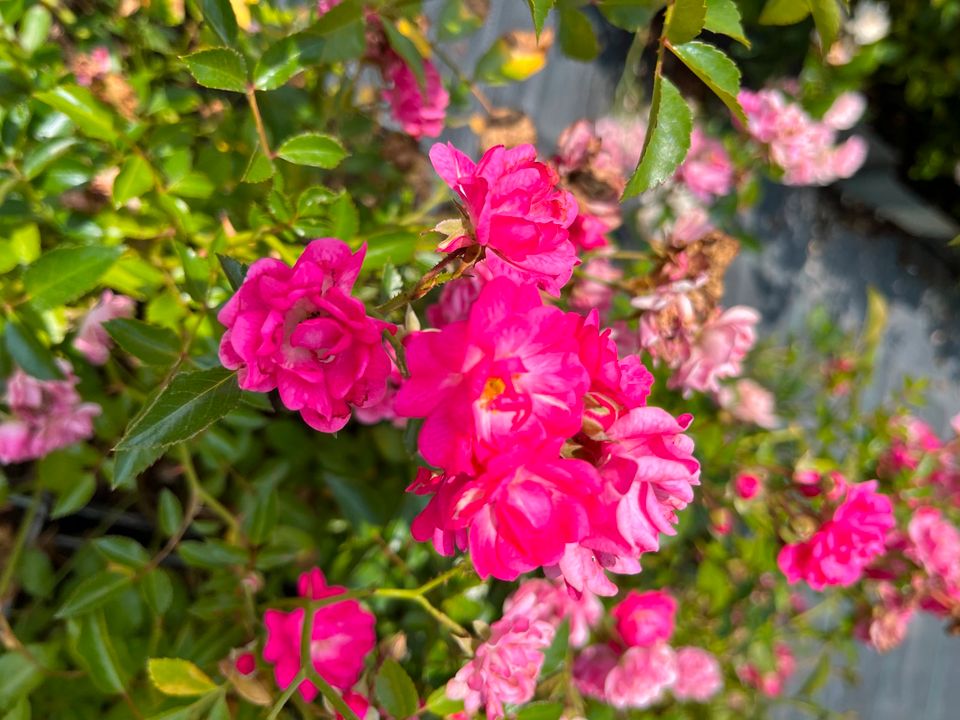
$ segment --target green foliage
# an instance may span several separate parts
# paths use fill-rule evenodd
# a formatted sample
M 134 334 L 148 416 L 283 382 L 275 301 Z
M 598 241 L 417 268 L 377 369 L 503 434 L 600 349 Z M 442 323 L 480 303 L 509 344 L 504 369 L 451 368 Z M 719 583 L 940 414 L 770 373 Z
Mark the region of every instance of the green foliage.
M 653 100 L 650 113 L 651 121 L 638 167 L 625 189 L 624 197 L 630 197 L 661 184 L 672 176 L 685 157 L 689 147 L 692 128 L 692 114 L 688 105 L 674 85 L 668 80 L 658 75 L 655 82 Z

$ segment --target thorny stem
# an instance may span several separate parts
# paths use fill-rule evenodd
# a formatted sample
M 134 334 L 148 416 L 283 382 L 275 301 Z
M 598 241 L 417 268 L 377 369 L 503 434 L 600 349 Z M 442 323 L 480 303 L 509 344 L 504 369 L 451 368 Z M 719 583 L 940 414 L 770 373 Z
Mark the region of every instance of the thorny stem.
M 262 152 L 268 159 L 272 160 L 274 156 L 270 148 L 266 132 L 253 85 L 248 85 L 246 91 L 246 97 L 254 118 Z
M 419 280 L 413 288 L 405 293 L 401 293 L 375 308 L 376 312 L 386 315 L 425 295 L 433 288 L 447 281 L 438 279 L 442 270 L 455 261 L 460 260 L 462 265 L 452 272 L 449 281 L 459 278 L 480 259 L 483 247 L 478 245 L 472 245 L 454 251 L 444 257 Z

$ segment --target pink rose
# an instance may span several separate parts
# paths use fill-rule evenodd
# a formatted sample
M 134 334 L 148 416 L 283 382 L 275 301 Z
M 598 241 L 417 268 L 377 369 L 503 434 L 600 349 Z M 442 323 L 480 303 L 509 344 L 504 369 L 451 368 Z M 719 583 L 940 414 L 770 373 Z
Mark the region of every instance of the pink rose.
M 734 481 L 734 490 L 738 497 L 745 500 L 749 500 L 753 498 L 760 492 L 762 485 L 758 477 L 751 474 L 742 473 L 737 475 Z
M 298 412 L 311 427 L 323 432 L 336 432 L 348 422 L 351 408 L 377 405 L 385 395 L 392 364 L 381 339 L 384 331 L 396 332 L 394 325 L 369 317 L 362 302 L 350 296 L 365 254 L 365 246 L 354 254 L 341 240 L 328 238 L 311 241 L 292 268 L 278 260 L 264 258 L 252 264 L 241 287 L 218 314 L 219 321 L 227 327 L 220 344 L 220 360 L 225 367 L 238 370 L 238 381 L 242 389 L 263 393 L 276 388 L 285 407 Z
M 615 708 L 622 709 L 626 708 L 641 709 L 651 706 L 662 698 L 666 690 L 672 687 L 678 676 L 677 658 L 673 650 L 663 642 L 649 647 L 632 647 L 627 650 L 607 676 L 604 686 L 606 701 Z
M 736 306 L 718 314 L 704 325 L 692 347 L 688 358 L 682 362 L 668 383 L 671 388 L 683 388 L 685 395 L 694 391 L 707 392 L 720 392 L 719 380 L 740 375 L 741 362 L 753 346 L 756 339 L 755 327 L 761 316 L 753 309 L 743 306 Z
M 673 695 L 680 700 L 693 700 L 699 702 L 706 702 L 720 691 L 724 685 L 720 665 L 715 655 L 705 650 L 694 647 L 683 647 L 678 649 L 676 653 L 677 663 L 677 678 L 672 688 Z
M 551 623 L 555 628 L 565 619 L 569 621 L 569 642 L 575 647 L 581 647 L 586 644 L 592 628 L 598 625 L 604 614 L 604 608 L 598 599 L 589 592 L 582 593 L 579 598 L 574 597 L 562 584 L 541 579 L 531 579 L 523 582 L 517 590 L 505 602 L 503 607 L 504 617 L 525 617 L 531 620 L 541 620 Z
M 862 93 L 852 92 L 845 92 L 838 96 L 823 117 L 823 121 L 832 128 L 839 131 L 851 129 L 859 120 L 866 109 L 866 99 Z
M 778 419 L 775 414 L 775 402 L 772 393 L 750 379 L 740 379 L 732 387 L 728 386 L 721 387 L 718 393 L 719 404 L 735 418 L 743 422 L 751 423 L 763 428 L 772 429 L 778 424 Z
M 631 647 L 645 647 L 668 641 L 673 634 L 677 603 L 669 593 L 660 590 L 641 593 L 636 591 L 630 591 L 624 599 L 610 611 L 616 623 L 617 631 L 624 642 Z
M 577 655 L 572 670 L 573 680 L 579 692 L 586 696 L 606 702 L 605 685 L 607 677 L 617 664 L 618 660 L 618 655 L 610 645 L 590 645 Z
M 382 71 L 385 84 L 382 90 L 383 97 L 389 104 L 395 118 L 400 124 L 404 132 L 414 138 L 439 136 L 443 130 L 449 98 L 438 71 L 431 61 L 423 60 L 425 88 L 421 89 L 418 79 L 403 59 L 390 50 L 384 55 Z
M 522 283 L 531 282 L 553 295 L 559 295 L 561 287 L 568 281 L 577 262 L 576 251 L 569 238 L 569 229 L 577 216 L 577 204 L 572 194 L 556 188 L 558 177 L 552 168 L 536 160 L 536 149 L 528 144 L 509 149 L 497 146 L 488 150 L 477 164 L 450 144 L 435 144 L 429 152 L 436 173 L 461 197 L 471 225 L 464 234 L 450 239 L 439 249 L 450 252 L 475 244 L 482 246 L 486 252 L 482 262 L 493 276 L 507 275 Z
M 108 361 L 112 341 L 103 323 L 118 318 L 128 318 L 133 315 L 136 303 L 133 299 L 122 295 L 116 295 L 110 290 L 104 290 L 99 301 L 84 317 L 80 324 L 78 332 L 73 342 L 73 347 L 85 357 L 92 365 L 103 365 Z
M 714 197 L 728 195 L 733 186 L 734 170 L 731 159 L 720 142 L 707 136 L 700 127 L 694 127 L 691 136 L 690 147 L 685 160 L 678 170 L 676 177 L 698 198 L 704 202 L 710 202 Z

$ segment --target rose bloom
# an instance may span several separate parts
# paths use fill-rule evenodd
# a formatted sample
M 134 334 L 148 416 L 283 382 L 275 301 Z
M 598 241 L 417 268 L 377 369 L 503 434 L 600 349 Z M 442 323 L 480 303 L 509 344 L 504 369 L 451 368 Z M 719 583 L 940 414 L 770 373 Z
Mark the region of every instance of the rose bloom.
M 383 96 L 390 106 L 394 117 L 400 124 L 404 132 L 416 139 L 423 137 L 438 137 L 443 130 L 449 97 L 436 68 L 431 61 L 424 59 L 423 66 L 425 81 L 425 88 L 421 88 L 417 78 L 411 69 L 399 55 L 391 51 L 384 55 L 382 71 L 384 80 Z
M 734 481 L 734 489 L 737 496 L 742 499 L 749 500 L 755 497 L 761 490 L 762 484 L 759 478 L 752 474 L 742 473 L 737 475 Z
M 778 423 L 778 419 L 775 414 L 775 401 L 772 393 L 750 379 L 740 379 L 732 387 L 726 386 L 721 387 L 718 393 L 718 403 L 735 418 L 740 421 L 753 424 L 766 429 L 773 429 Z
M 470 716 L 475 715 L 481 706 L 485 707 L 488 720 L 497 720 L 505 715 L 504 704 L 524 704 L 533 698 L 544 657 L 544 652 L 552 642 L 555 631 L 551 623 L 519 617 L 506 617 L 491 625 L 490 638 L 477 648 L 474 656 L 447 684 L 446 693 L 449 698 L 463 700 L 466 713 Z
M 605 682 L 611 670 L 617 665 L 618 655 L 609 644 L 603 645 L 592 645 L 587 647 L 577 655 L 572 669 L 573 681 L 578 691 L 582 694 L 606 702 L 605 687 Z
M 694 127 L 691 135 L 689 152 L 677 172 L 677 179 L 681 182 L 699 199 L 704 202 L 709 202 L 716 196 L 728 195 L 733 186 L 734 175 L 732 161 L 721 143 L 707 136 L 700 127 Z
M 569 237 L 569 229 L 579 213 L 572 193 L 555 188 L 559 179 L 553 168 L 536 160 L 536 149 L 530 144 L 507 149 L 501 146 L 490 148 L 477 164 L 450 144 L 435 144 L 430 151 L 430 158 L 437 173 L 461 198 L 471 226 L 461 235 L 452 237 L 439 248 L 444 252 L 451 252 L 476 244 L 485 248 L 484 264 L 492 276 L 507 275 L 522 283 L 533 283 L 550 294 L 557 295 L 570 278 L 577 260 L 576 251 Z
M 119 318 L 128 318 L 133 315 L 136 304 L 132 298 L 115 294 L 110 290 L 104 290 L 99 301 L 83 318 L 72 346 L 85 357 L 92 365 L 103 365 L 108 361 L 112 340 L 102 323 Z
M 344 600 L 314 610 L 310 654 L 315 670 L 330 684 L 342 691 L 347 691 L 357 682 L 364 668 L 365 657 L 375 646 L 375 617 L 354 600 Z M 274 666 L 274 674 L 279 687 L 286 690 L 300 671 L 301 643 L 305 610 L 301 608 L 288 613 L 277 610 L 267 610 L 264 616 L 267 636 L 263 651 L 264 660 Z M 328 586 L 322 573 L 317 567 L 299 577 L 298 588 L 300 596 L 316 600 L 345 593 L 346 589 L 339 586 Z M 298 686 L 298 691 L 307 702 L 311 702 L 318 693 L 316 686 L 307 679 Z
M 582 593 L 579 598 L 574 597 L 563 584 L 541 579 L 531 579 L 523 582 L 517 590 L 505 602 L 503 607 L 504 617 L 526 617 L 531 620 L 542 620 L 550 623 L 556 627 L 565 619 L 569 621 L 569 641 L 575 647 L 581 647 L 589 640 L 590 630 L 600 622 L 604 613 L 604 607 L 595 596 L 588 592 Z
M 673 650 L 663 642 L 649 647 L 632 647 L 627 650 L 613 669 L 608 674 L 604 684 L 604 692 L 607 702 L 614 707 L 620 709 L 628 708 L 641 709 L 651 706 L 662 698 L 666 690 L 673 686 L 678 676 L 677 658 Z
M 804 580 L 815 590 L 822 590 L 828 586 L 849 586 L 861 579 L 865 567 L 885 551 L 887 534 L 895 525 L 890 498 L 876 492 L 876 480 L 847 486 L 845 499 L 836 509 L 832 517 L 806 541 L 786 545 L 778 554 L 778 565 L 790 584 Z
M 269 257 L 257 261 L 250 267 L 242 285 L 221 310 L 217 319 L 227 327 L 220 344 L 220 360 L 225 367 L 238 370 L 239 387 L 260 393 L 278 389 L 281 401 L 288 409 L 297 411 L 312 428 L 324 432 L 336 432 L 348 422 L 351 408 L 377 405 L 384 397 L 392 365 L 382 341 L 383 331 L 395 332 L 395 325 L 367 316 L 364 304 L 350 295 L 364 259 L 365 246 L 353 254 L 342 240 L 326 238 L 311 241 L 293 267 Z
M 737 306 L 718 313 L 702 327 L 698 336 L 690 349 L 690 354 L 679 366 L 667 385 L 672 388 L 681 388 L 687 396 L 693 391 L 708 392 L 720 392 L 719 380 L 739 375 L 742 361 L 756 341 L 755 327 L 761 316 L 753 309 L 743 306 Z
M 611 283 L 621 279 L 623 274 L 622 270 L 603 257 L 597 257 L 588 261 L 582 270 L 584 276 L 578 279 L 573 286 L 569 299 L 570 307 L 578 312 L 585 313 L 595 309 L 604 317 L 610 310 L 614 293 Z
M 915 512 L 908 525 L 908 534 L 910 542 L 907 553 L 925 572 L 927 576 L 924 580 L 925 591 L 924 607 L 938 614 L 946 614 L 950 607 L 960 607 L 960 531 L 946 519 L 938 509 L 924 506 Z
M 824 115 L 823 120 L 827 125 L 836 130 L 847 130 L 853 127 L 862 116 L 866 108 L 866 99 L 863 94 L 856 92 L 845 92 L 838 96 Z
M 705 650 L 694 647 L 683 647 L 676 650 L 677 666 L 677 678 L 672 688 L 673 695 L 680 700 L 691 700 L 699 702 L 705 702 L 718 693 L 723 688 L 723 679 L 721 669 L 716 656 Z
M 436 303 L 427 308 L 426 314 L 429 322 L 435 329 L 440 329 L 455 322 L 465 321 L 469 316 L 470 310 L 489 278 L 475 270 L 471 275 L 461 277 L 445 284 Z
M 624 642 L 630 647 L 645 647 L 669 640 L 673 633 L 677 604 L 676 600 L 667 592 L 658 590 L 641 593 L 636 591 L 629 592 L 624 600 L 610 611 L 616 623 L 617 631 Z

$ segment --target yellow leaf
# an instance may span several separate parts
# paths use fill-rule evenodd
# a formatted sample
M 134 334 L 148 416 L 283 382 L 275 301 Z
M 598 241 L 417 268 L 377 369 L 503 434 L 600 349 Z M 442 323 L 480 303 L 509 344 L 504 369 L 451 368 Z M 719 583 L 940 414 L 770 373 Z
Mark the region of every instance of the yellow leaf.
M 405 18 L 400 18 L 395 25 L 397 30 L 408 39 L 412 42 L 422 57 L 429 59 L 431 56 L 432 50 L 429 42 L 417 26 Z
M 229 0 L 234 11 L 238 26 L 245 31 L 249 30 L 252 20 L 250 11 L 245 0 Z
M 201 670 L 192 662 L 177 658 L 149 658 L 148 663 L 148 673 L 153 684 L 162 693 L 173 696 L 194 696 L 203 695 L 217 689 L 217 685 Z

